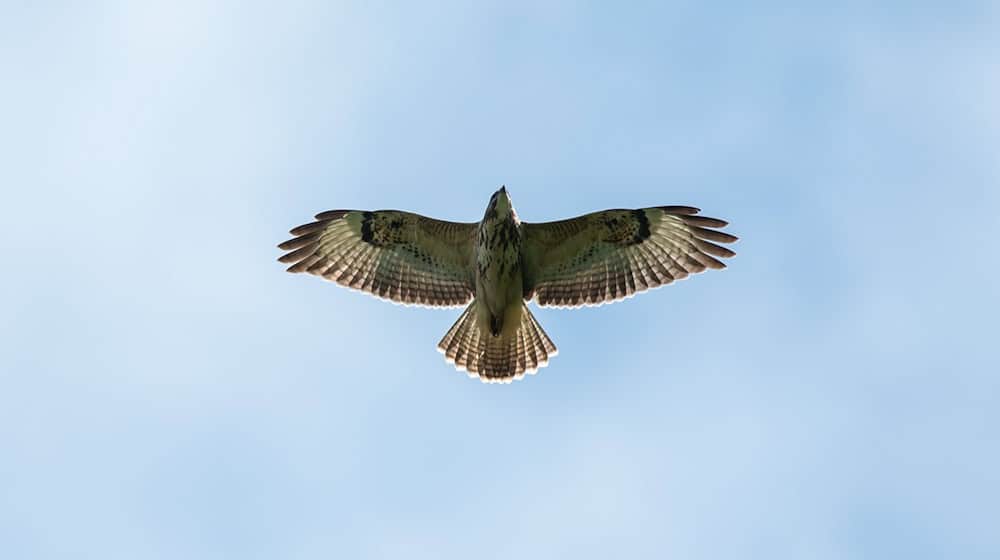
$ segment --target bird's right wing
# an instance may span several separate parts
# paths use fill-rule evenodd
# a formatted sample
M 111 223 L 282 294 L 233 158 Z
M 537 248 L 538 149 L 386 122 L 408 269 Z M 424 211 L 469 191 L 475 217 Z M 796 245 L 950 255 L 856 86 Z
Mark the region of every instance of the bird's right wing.
M 287 270 L 294 273 L 306 272 L 398 303 L 438 307 L 463 306 L 473 299 L 475 291 L 473 271 L 476 224 L 442 221 L 407 212 L 391 210 L 369 211 L 335 210 L 318 214 L 314 222 L 294 228 L 289 232 L 296 237 L 279 245 L 280 249 L 290 251 L 278 260 L 292 265 Z
M 536 297 L 540 306 L 573 307 L 616 301 L 647 289 L 657 287 L 709 268 L 726 268 L 717 258 L 733 257 L 734 252 L 712 242 L 729 243 L 738 240 L 735 236 L 716 230 L 729 224 L 725 221 L 696 215 L 699 209 L 683 206 L 666 206 L 629 210 L 605 210 L 562 221 L 542 223 L 523 223 L 524 298 Z

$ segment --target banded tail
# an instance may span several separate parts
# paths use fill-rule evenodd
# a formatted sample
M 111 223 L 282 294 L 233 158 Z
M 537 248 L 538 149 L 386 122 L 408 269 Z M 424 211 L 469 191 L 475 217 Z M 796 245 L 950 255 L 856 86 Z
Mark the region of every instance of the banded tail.
M 480 321 L 478 302 L 473 300 L 438 344 L 437 349 L 444 354 L 447 361 L 454 364 L 457 369 L 466 371 L 470 377 L 478 376 L 481 381 L 489 383 L 508 383 L 547 365 L 549 358 L 556 356 L 558 352 L 555 346 L 533 316 L 525 303 L 521 301 L 520 321 L 516 329 L 505 329 L 497 336 L 492 336 L 489 331 L 488 322 Z

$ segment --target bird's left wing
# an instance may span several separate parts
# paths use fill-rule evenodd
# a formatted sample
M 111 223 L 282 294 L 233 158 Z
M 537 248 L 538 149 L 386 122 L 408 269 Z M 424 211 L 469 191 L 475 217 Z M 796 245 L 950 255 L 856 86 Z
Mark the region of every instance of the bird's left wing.
M 732 257 L 734 252 L 712 242 L 727 243 L 737 241 L 736 237 L 717 230 L 727 225 L 725 221 L 696 215 L 699 209 L 683 206 L 665 206 L 631 210 L 607 210 L 556 222 L 522 224 L 524 297 L 529 300 L 534 296 L 540 306 L 571 307 L 600 304 L 618 300 L 710 268 L 726 268 L 716 257 Z
M 437 307 L 464 306 L 474 297 L 475 287 L 472 274 L 476 223 L 446 222 L 407 212 L 391 210 L 370 211 L 334 210 L 317 214 L 315 222 L 296 227 L 289 232 L 296 237 L 279 245 L 280 249 L 290 251 L 278 260 L 292 265 L 287 271 L 296 273 L 305 272 L 399 303 Z

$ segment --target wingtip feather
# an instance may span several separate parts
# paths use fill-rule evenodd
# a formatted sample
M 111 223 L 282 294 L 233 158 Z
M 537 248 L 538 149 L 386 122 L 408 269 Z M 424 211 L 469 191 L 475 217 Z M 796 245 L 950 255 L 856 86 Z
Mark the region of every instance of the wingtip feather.
M 731 243 L 737 241 L 737 237 L 725 232 L 718 231 L 697 226 L 692 226 L 693 232 L 699 237 L 703 239 L 723 243 Z
M 701 211 L 698 207 L 684 206 L 661 206 L 657 208 L 669 214 L 686 215 L 692 215 L 697 214 Z
M 316 220 L 326 220 L 326 221 L 338 219 L 344 217 L 347 213 L 352 212 L 349 210 L 328 210 L 315 215 Z
M 682 220 L 689 225 L 696 226 L 714 228 L 722 228 L 728 226 L 729 222 L 721 219 L 702 216 L 686 215 L 682 216 Z
M 300 236 L 316 232 L 325 228 L 329 224 L 330 220 L 322 220 L 301 225 L 291 229 L 289 233 L 294 236 Z

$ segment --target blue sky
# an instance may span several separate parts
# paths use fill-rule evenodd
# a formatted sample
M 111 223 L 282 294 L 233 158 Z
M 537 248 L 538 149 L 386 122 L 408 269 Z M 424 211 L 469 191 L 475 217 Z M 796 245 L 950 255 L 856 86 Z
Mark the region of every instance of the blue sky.
M 0 536 L 5 558 L 610 558 L 996 558 L 1000 553 L 1000 409 L 995 317 L 1000 309 L 995 239 L 1000 233 L 1000 23 L 995 3 L 630 3 L 428 3 L 422 4 L 175 2 L 20 3 L 4 7 L 0 27 L 3 270 L 0 281 Z M 690 204 L 732 222 L 739 254 L 724 273 L 708 273 L 611 307 L 534 311 L 561 353 L 542 373 L 510 386 L 485 386 L 453 370 L 433 348 L 460 312 L 395 307 L 311 278 L 287 275 L 275 260 L 288 229 L 329 208 L 401 208 L 452 220 L 476 220 L 497 186 L 506 183 L 522 220 L 544 221 L 609 207 Z

